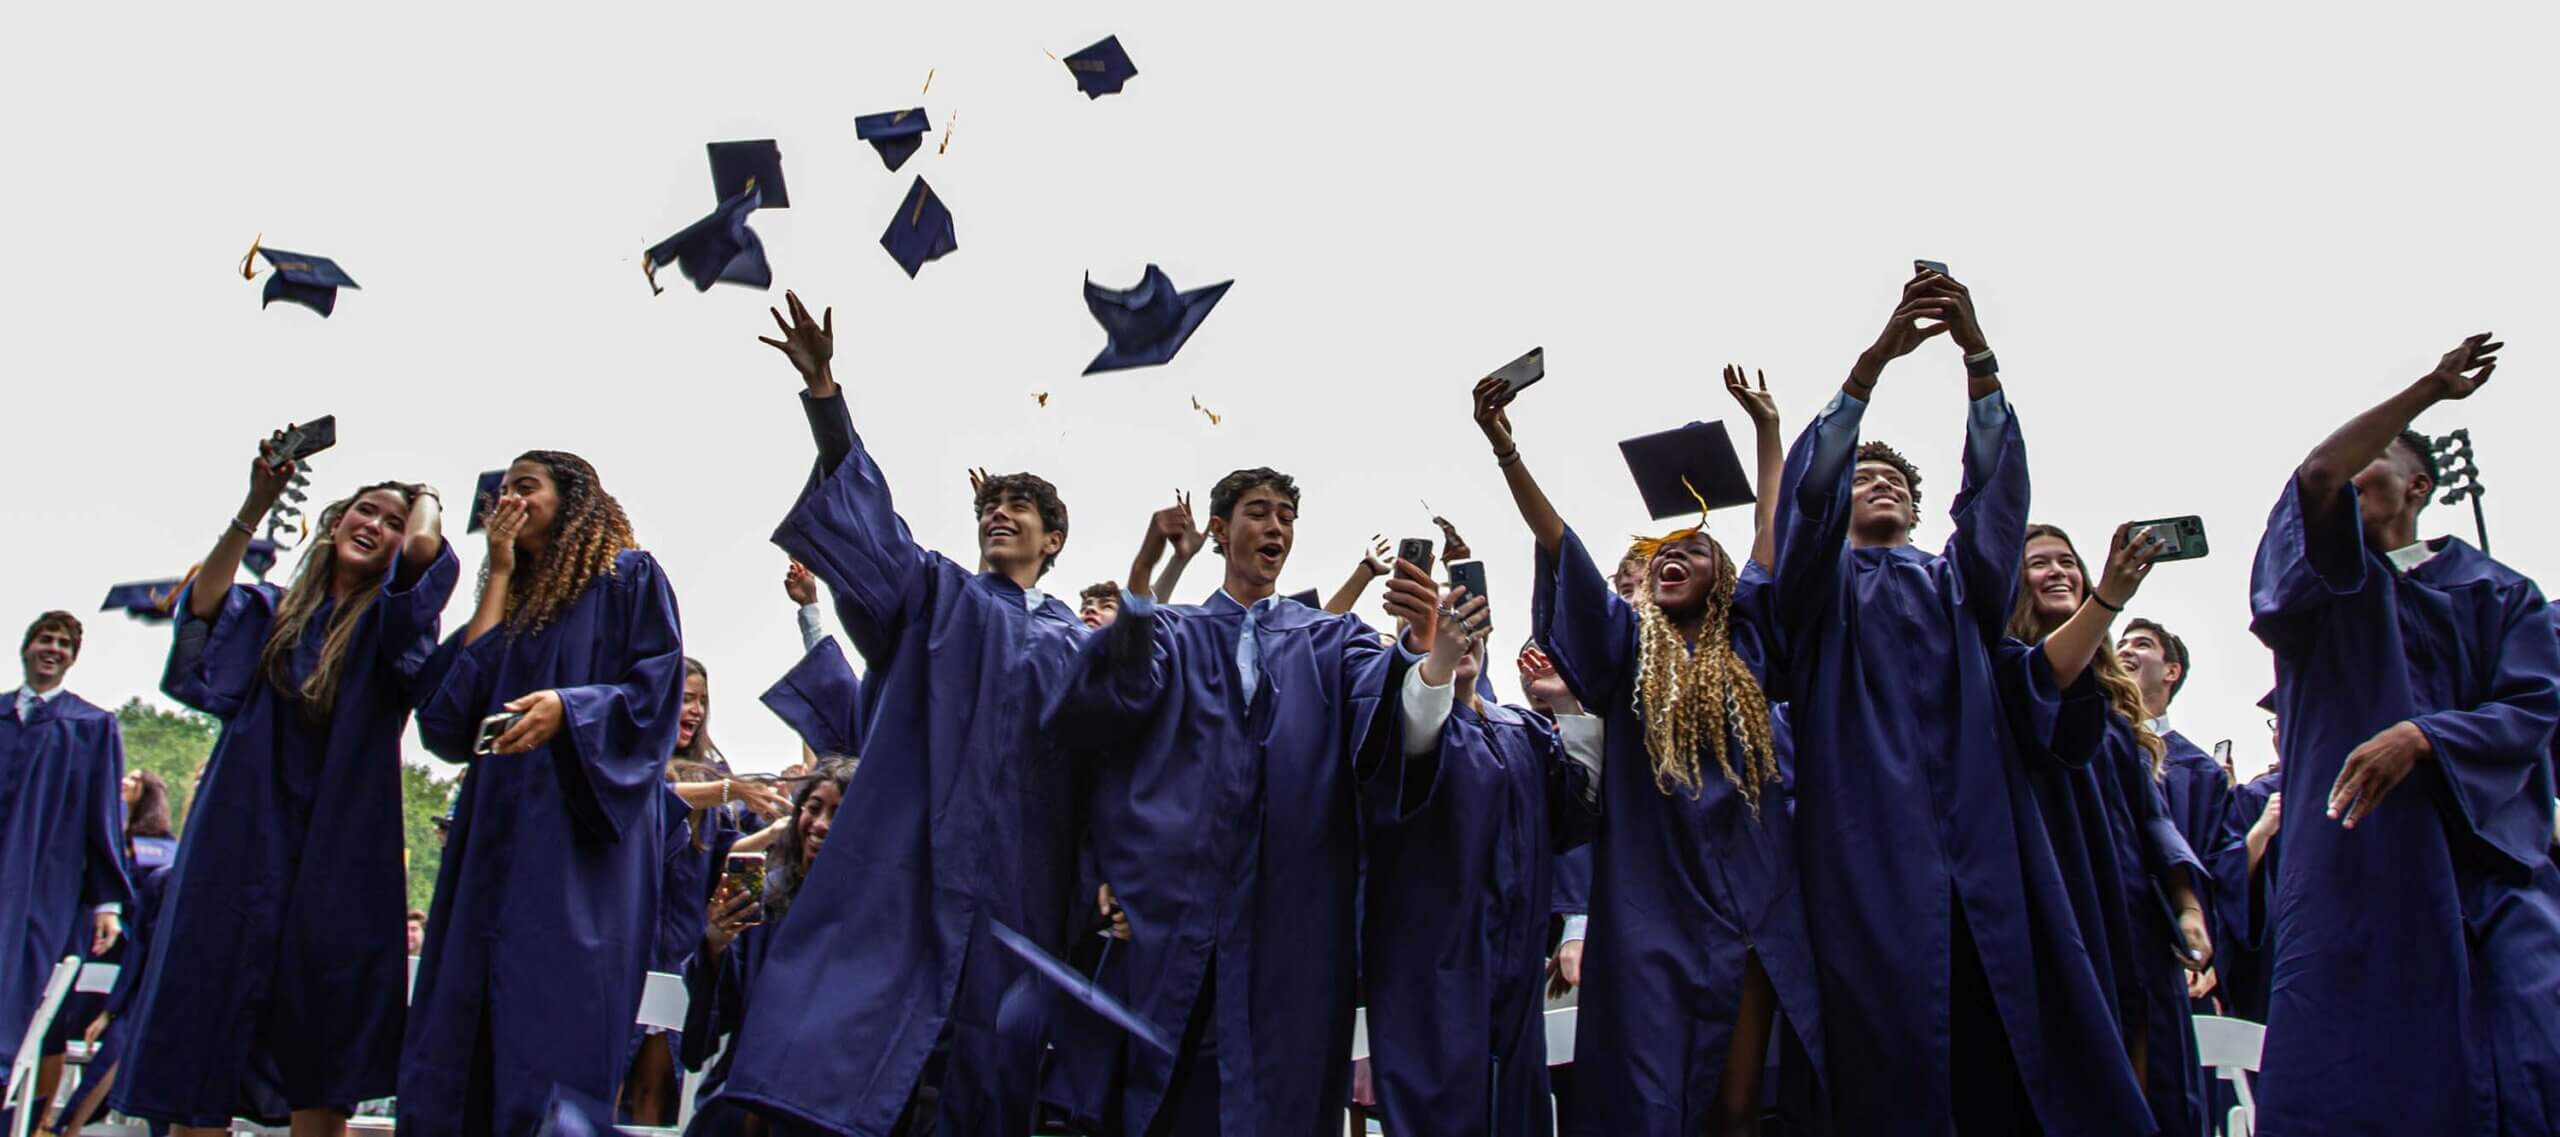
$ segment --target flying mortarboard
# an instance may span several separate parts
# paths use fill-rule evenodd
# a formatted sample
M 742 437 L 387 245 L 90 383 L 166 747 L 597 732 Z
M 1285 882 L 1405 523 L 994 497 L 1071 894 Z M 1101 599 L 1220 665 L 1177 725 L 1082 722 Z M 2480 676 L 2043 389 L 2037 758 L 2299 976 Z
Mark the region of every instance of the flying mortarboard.
M 279 553 L 279 547 L 276 542 L 265 538 L 252 538 L 244 551 L 241 560 L 243 566 L 255 576 L 262 578 L 276 563 Z
M 707 148 L 715 184 L 716 201 L 725 203 L 752 188 L 762 192 L 757 208 L 787 208 L 789 204 L 778 147 L 775 140 L 762 140 L 710 143 Z
M 858 139 L 868 142 L 879 154 L 888 170 L 897 171 L 919 147 L 923 137 L 931 128 L 924 107 L 859 116 L 855 120 L 855 132 Z
M 1093 981 L 1069 967 L 1017 932 L 998 921 L 990 920 L 989 926 L 1000 942 L 1041 977 L 1063 989 L 1069 996 L 1147 1045 L 1170 1057 L 1175 1051 L 1160 1029 L 1107 992 L 1099 989 Z
M 466 533 L 475 533 L 485 530 L 487 515 L 502 492 L 506 471 L 498 470 L 481 473 L 478 478 L 468 517 Z
M 957 249 L 954 221 L 946 205 L 920 176 L 901 199 L 899 207 L 881 238 L 882 245 L 910 278 L 915 277 L 925 263 L 941 258 Z
M 664 291 L 655 284 L 655 271 L 673 262 L 699 291 L 707 291 L 714 283 L 727 282 L 761 289 L 770 287 L 771 273 L 760 238 L 746 225 L 750 213 L 757 208 L 763 191 L 759 186 L 724 201 L 709 215 L 645 252 L 642 266 L 654 293 Z
M 162 623 L 172 618 L 176 599 L 187 581 L 178 579 L 120 584 L 110 587 L 99 611 L 123 611 L 146 623 Z
M 338 288 L 361 288 L 335 262 L 327 258 L 262 247 L 255 250 L 275 268 L 264 288 L 261 307 L 283 300 L 305 306 L 325 318 L 333 312 Z
M 1137 75 L 1138 71 L 1114 35 L 1068 56 L 1062 61 L 1072 74 L 1079 89 L 1091 99 L 1097 99 L 1104 95 L 1119 93 L 1127 80 Z
M 2256 704 L 2258 708 L 2270 714 L 2275 714 L 2277 693 L 2276 689 L 2270 689 Z
M 1680 428 L 1620 442 L 1621 451 L 1652 519 L 1662 519 L 1752 502 L 1757 500 L 1722 421 L 1710 423 L 1692 422 Z
M 1084 288 L 1087 305 L 1108 336 L 1108 344 L 1085 370 L 1085 374 L 1163 364 L 1170 361 L 1233 284 L 1232 280 L 1181 293 L 1159 267 L 1149 263 L 1138 285 L 1125 291 L 1104 288 L 1087 279 Z
M 1311 589 L 1289 595 L 1288 599 L 1309 608 L 1320 610 L 1325 606 L 1317 590 Z

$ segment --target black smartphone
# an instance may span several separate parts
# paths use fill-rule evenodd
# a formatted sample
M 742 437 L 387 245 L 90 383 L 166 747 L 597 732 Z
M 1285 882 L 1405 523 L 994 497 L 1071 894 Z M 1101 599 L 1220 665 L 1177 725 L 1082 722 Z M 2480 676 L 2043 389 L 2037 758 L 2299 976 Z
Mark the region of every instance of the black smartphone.
M 485 717 L 481 722 L 474 744 L 474 755 L 486 755 L 493 753 L 493 744 L 498 737 L 524 717 L 523 712 L 502 712 Z
M 1411 562 L 1427 574 L 1431 570 L 1434 557 L 1434 543 L 1426 538 L 1405 538 L 1398 543 L 1397 555 L 1400 559 Z
M 1487 595 L 1486 591 L 1485 568 L 1482 562 L 1476 559 L 1451 561 L 1447 566 L 1451 585 L 1465 589 L 1465 596 L 1460 603 Z
M 312 455 L 330 449 L 336 442 L 334 414 L 330 414 L 289 428 L 274 445 L 267 463 L 270 470 L 278 470 L 287 464 L 298 462 Z
M 1928 273 L 1934 272 L 1951 278 L 1951 274 L 1947 265 L 1943 262 L 1921 259 L 1915 259 L 1913 263 L 1915 274 Z
M 1544 371 L 1543 346 L 1536 347 L 1492 373 L 1490 377 L 1502 382 L 1515 394 L 1543 379 Z
M 732 852 L 726 858 L 723 870 L 724 881 L 733 896 L 742 895 L 760 898 L 763 896 L 766 871 L 766 855 L 762 852 Z
M 2155 563 L 2202 558 L 2209 554 L 2209 545 L 2201 516 L 2189 515 L 2134 523 L 2135 535 L 2147 529 L 2161 540 L 2164 550 L 2154 559 Z

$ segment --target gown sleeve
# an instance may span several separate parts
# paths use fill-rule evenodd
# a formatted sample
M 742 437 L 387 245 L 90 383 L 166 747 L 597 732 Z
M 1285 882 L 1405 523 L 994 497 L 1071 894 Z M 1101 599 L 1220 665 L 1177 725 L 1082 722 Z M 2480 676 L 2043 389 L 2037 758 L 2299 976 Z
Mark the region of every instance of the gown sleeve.
M 1534 720 L 1524 727 L 1546 776 L 1546 801 L 1551 853 L 1561 853 L 1587 844 L 1596 838 L 1599 821 L 1596 762 L 1588 764 L 1575 756 L 1561 731 Z
M 2555 641 L 2545 600 L 2533 585 L 2520 582 L 2502 589 L 2501 628 L 2480 630 L 2479 642 L 2462 646 L 2487 653 L 2484 697 L 2471 707 L 2426 712 L 2409 720 L 2426 736 L 2460 814 L 2474 834 L 2523 866 L 2532 866 L 2546 859 L 2553 833 L 2548 797 L 2527 792 L 2548 760 L 2555 724 L 2560 724 L 2560 639 Z
M 1805 429 L 1790 449 L 1780 487 L 1781 498 L 1773 523 L 1778 528 L 1771 610 L 1779 644 L 1789 648 L 1819 642 L 1845 581 L 1850 494 L 1858 429 L 1866 404 L 1842 392 Z
M 449 543 L 441 543 L 434 559 L 417 578 L 403 587 L 397 551 L 392 567 L 384 576 L 381 591 L 375 603 L 379 626 L 375 644 L 382 661 L 407 686 L 413 686 L 438 647 L 441 616 L 459 581 L 459 561 Z
M 621 641 L 621 673 L 590 684 L 553 688 L 561 698 L 566 721 L 549 746 L 565 804 L 571 816 L 592 839 L 617 842 L 648 810 L 650 797 L 660 792 L 665 757 L 673 752 L 682 695 L 683 658 L 679 617 L 673 592 L 653 557 L 626 551 L 613 578 L 591 586 L 620 589 L 619 603 L 605 609 L 625 626 L 603 632 Z
M 1560 676 L 1586 708 L 1607 708 L 1626 698 L 1636 650 L 1636 617 L 1633 609 L 1615 593 L 1610 580 L 1598 568 L 1577 533 L 1568 527 L 1554 554 L 1539 551 L 1533 597 L 1534 635 L 1540 648 L 1555 665 Z
M 494 684 L 503 661 L 507 635 L 503 627 L 482 635 L 477 641 L 465 644 L 465 630 L 448 636 L 423 663 L 412 687 L 420 697 L 415 711 L 420 737 L 429 752 L 448 762 L 467 765 L 472 759 L 480 719 L 495 700 Z
M 2303 500 L 2303 488 L 2297 471 L 2270 513 L 2253 565 L 2251 589 L 2252 631 L 2271 647 L 2280 650 L 2292 644 L 2306 623 L 2336 598 L 2357 594 L 2364 589 L 2368 569 L 2359 517 L 2358 490 L 2349 482 L 2326 508 Z M 2313 510 L 2335 523 L 2314 523 Z
M 1043 713 L 1043 729 L 1058 734 L 1065 745 L 1113 749 L 1114 735 L 1148 718 L 1164 698 L 1176 665 L 1169 637 L 1158 629 L 1163 618 L 1158 605 L 1124 593 L 1121 615 L 1103 632 L 1085 638 L 1067 676 Z
M 1986 642 L 1994 642 L 2004 634 L 2018 585 L 2031 488 L 2021 432 L 2014 412 L 1997 390 L 1970 405 L 1964 463 L 1965 484 L 1955 500 L 1951 515 L 1954 526 L 1944 556 L 1953 565 L 1959 604 L 1980 629 Z
M 2095 666 L 2086 668 L 2069 689 L 2059 686 L 2042 643 L 2032 647 L 2004 636 L 1994 649 L 1994 666 L 1999 683 L 2001 703 L 2017 750 L 2032 764 L 2051 764 L 2074 768 L 2086 766 L 2105 743 L 2113 716 L 2109 703 L 2097 680 Z
M 743 1023 L 747 982 L 746 956 L 759 946 L 758 942 L 767 932 L 760 926 L 749 926 L 715 959 L 707 959 L 699 949 L 689 954 L 681 970 L 689 1001 L 679 1043 L 679 1057 L 687 1070 L 700 1071 L 715 1058 L 725 1038 L 735 1033 Z
M 84 912 L 109 904 L 119 905 L 129 924 L 137 917 L 133 885 L 126 866 L 124 828 L 126 810 L 121 795 L 125 763 L 120 729 L 115 718 L 103 715 L 96 728 L 100 736 L 96 746 L 96 760 L 90 764 L 85 830 L 81 901 Z
M 259 664 L 278 603 L 278 592 L 271 585 L 232 585 L 226 592 L 221 609 L 211 621 L 199 620 L 188 611 L 188 596 L 183 592 L 175 602 L 175 637 L 164 672 L 161 689 L 173 699 L 193 709 L 225 719 L 240 713 L 261 680 Z
M 796 732 L 817 756 L 859 754 L 861 682 L 839 645 L 831 636 L 819 639 L 797 664 L 761 696 L 762 702 Z
M 841 463 L 816 473 L 772 539 L 824 582 L 837 603 L 839 617 L 858 651 L 871 660 L 882 661 L 891 653 L 906 622 L 925 610 L 935 556 L 918 545 L 896 508 L 884 474 L 855 433 L 840 396 L 830 400 L 808 400 L 813 425 L 824 415 L 852 442 Z

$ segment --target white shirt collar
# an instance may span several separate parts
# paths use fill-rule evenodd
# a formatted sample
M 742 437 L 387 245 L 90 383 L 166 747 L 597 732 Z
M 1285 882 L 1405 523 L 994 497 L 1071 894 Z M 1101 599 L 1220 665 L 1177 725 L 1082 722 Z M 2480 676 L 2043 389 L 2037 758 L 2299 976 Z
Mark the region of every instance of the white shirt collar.
M 2153 735 L 2164 736 L 2171 732 L 2173 728 L 2168 717 L 2164 714 L 2147 720 L 2145 726 Z
M 2398 549 L 2390 550 L 2386 555 L 2397 570 L 2405 574 L 2422 565 L 2436 555 L 2436 550 L 2430 547 L 2427 542 L 2422 540 Z
M 1250 610 L 1267 610 L 1276 607 L 1281 597 L 1276 592 L 1257 601 L 1251 605 L 1245 605 L 1221 588 L 1214 594 L 1239 608 Z
M 40 693 L 23 684 L 10 707 L 23 719 L 32 706 L 47 703 L 64 692 L 65 688 L 59 685 L 47 691 Z
M 1036 587 L 1022 590 L 1027 611 L 1038 612 L 1044 605 L 1047 598 L 1044 592 Z

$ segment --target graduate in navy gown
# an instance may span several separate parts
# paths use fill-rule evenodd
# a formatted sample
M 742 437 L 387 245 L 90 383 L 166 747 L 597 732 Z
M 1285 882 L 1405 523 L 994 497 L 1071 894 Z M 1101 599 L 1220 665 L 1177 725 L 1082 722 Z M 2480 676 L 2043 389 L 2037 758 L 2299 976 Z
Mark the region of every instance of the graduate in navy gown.
M 833 841 L 796 899 L 792 921 L 774 940 L 754 988 L 761 1010 L 739 1033 L 725 1095 L 734 1103 L 832 1133 L 877 1137 L 929 1124 L 943 1137 L 1026 1132 L 1034 1100 L 1039 1039 L 1000 1036 L 997 1012 L 1022 969 L 989 930 L 998 921 L 1055 952 L 1074 896 L 1072 768 L 1036 730 L 1040 707 L 1068 671 L 1085 630 L 1065 604 L 1036 587 L 1067 540 L 1067 511 L 1050 482 L 1025 473 L 987 479 L 975 500 L 980 555 L 992 571 L 975 573 L 917 544 L 860 437 L 831 371 L 832 329 L 791 295 L 782 338 L 765 338 L 799 370 L 819 462 L 773 539 L 824 583 L 867 670 L 859 689 L 863 761 L 842 808 L 847 837 Z
M 1132 1008 L 1179 1042 L 1177 1057 L 1130 1045 L 1117 1117 L 1124 1134 L 1309 1134 L 1339 1130 L 1348 1093 L 1355 979 L 1355 914 L 1360 827 L 1355 795 L 1362 777 L 1391 775 L 1384 730 L 1399 683 L 1420 681 L 1405 654 L 1355 617 L 1326 614 L 1275 594 L 1293 540 L 1299 502 L 1295 481 L 1267 467 L 1231 472 L 1212 489 L 1207 533 L 1225 562 L 1224 585 L 1202 606 L 1160 605 L 1147 584 L 1166 547 L 1194 530 L 1187 503 L 1157 512 L 1130 572 L 1119 618 L 1087 643 L 1045 717 L 1046 728 L 1095 757 L 1092 824 L 1097 860 L 1133 928 L 1126 950 Z M 1437 626 L 1440 592 L 1418 566 L 1401 561 L 1387 591 L 1388 612 L 1409 624 L 1409 643 L 1427 645 Z
M 2231 773 L 2212 755 L 2170 725 L 2170 705 L 2189 677 L 2192 658 L 2184 641 L 2153 620 L 2130 620 L 2114 651 L 2139 690 L 2149 722 L 2142 724 L 2162 741 L 2165 748 L 2160 785 L 2171 821 L 2194 854 L 2209 859 L 2220 843 L 2235 784 Z M 2191 972 L 2190 1008 L 2193 1013 L 2217 1014 L 2218 967 Z M 2213 943 L 2222 944 L 2226 934 L 2216 905 L 2219 889 L 2209 887 L 2200 890 L 2207 930 Z
M 154 772 L 138 770 L 127 773 L 122 786 L 127 805 L 127 872 L 136 893 L 130 932 L 103 958 L 120 966 L 115 986 L 92 1008 L 76 1015 L 67 1003 L 56 1030 L 75 1025 L 85 1041 L 94 1045 L 67 1110 L 55 1124 L 38 1127 L 40 1132 L 79 1133 L 103 1108 L 130 1050 L 134 1023 L 130 1012 L 148 966 L 155 918 L 172 872 L 178 843 L 173 835 L 166 783 Z
M 2015 641 L 2034 644 L 2058 687 L 2071 688 L 2086 674 L 2094 677 L 2110 708 L 2091 754 L 2042 764 L 2031 775 L 2102 991 L 2111 998 L 2129 1066 L 2142 1083 L 2160 1132 L 2174 1136 L 2204 1131 L 2205 1085 L 2189 1017 L 2191 976 L 2209 973 L 2212 942 L 2201 895 L 2209 891 L 2202 861 L 2172 821 L 2164 790 L 2166 746 L 2151 729 L 2139 686 L 2107 643 L 2113 616 L 2130 603 L 2163 547 L 2155 536 L 2120 526 L 2112 538 L 2103 578 L 2092 585 L 2069 535 L 2053 525 L 2032 525 L 2026 530 L 2021 585 L 2007 632 Z
M 465 765 L 433 899 L 403 1050 L 398 1090 L 401 1132 L 422 1135 L 530 1132 L 555 1085 L 610 1102 L 623 1072 L 656 927 L 667 797 L 661 770 L 675 746 L 683 683 L 680 623 L 672 587 L 588 462 L 564 451 L 531 451 L 511 463 L 487 517 L 488 551 L 480 597 L 470 624 L 440 645 L 421 678 L 420 737 L 435 756 Z M 482 743 L 484 719 L 502 715 L 494 735 Z
M 1502 705 L 1482 694 L 1485 600 L 1451 592 L 1456 617 L 1443 624 L 1433 653 L 1419 666 L 1425 683 L 1409 692 L 1398 729 L 1407 763 L 1406 780 L 1374 787 L 1361 801 L 1370 816 L 1361 964 L 1374 1082 L 1380 1105 L 1399 1133 L 1468 1137 L 1551 1133 L 1543 1011 L 1553 851 L 1586 843 L 1596 825 L 1598 735 L 1586 732 L 1573 756 L 1553 723 L 1525 708 Z
M 232 584 L 253 529 L 289 484 L 293 464 L 268 468 L 269 441 L 251 467 L 249 493 L 186 589 L 161 687 L 171 698 L 223 721 L 200 783 L 154 937 L 176 948 L 154 953 L 136 1002 L 133 1053 L 113 1097 L 117 1111 L 194 1130 L 225 1132 L 236 1115 L 313 1133 L 340 1131 L 356 1103 L 394 1093 L 405 1012 L 407 882 L 402 821 L 401 740 L 460 568 L 441 534 L 441 500 L 427 487 L 389 481 L 367 486 L 319 512 L 318 533 L 289 587 Z
M 2067 708 L 2023 652 L 2000 647 L 2016 587 L 2029 493 L 2022 437 L 1963 286 L 1927 271 L 1910 281 L 1885 329 L 1791 451 L 1778 512 L 1777 613 L 1790 670 L 1799 869 L 1819 983 L 1828 1086 L 1839 1132 L 1860 1134 L 2143 1133 L 2150 1116 L 2123 1054 L 2013 741 L 2012 721 L 2053 726 Z M 1963 489 L 1943 556 L 1912 547 L 1919 488 L 1908 462 L 1878 442 L 1860 446 L 1858 425 L 1886 364 L 1945 331 L 1962 351 L 1970 378 Z
M 1781 790 L 1786 743 L 1771 714 L 1765 564 L 1739 565 L 1704 528 L 1685 528 L 1637 547 L 1645 575 L 1624 600 L 1550 503 L 1518 453 L 1506 409 L 1515 392 L 1497 379 L 1478 384 L 1475 413 L 1537 545 L 1536 639 L 1583 707 L 1601 708 L 1609 773 L 1600 780 L 1605 820 L 1595 847 L 1591 923 L 1576 1045 L 1576 1089 L 1601 1132 L 1639 1134 L 1757 1134 L 1762 1114 L 1762 1075 L 1780 1014 L 1809 1028 L 1819 1021 L 1815 974 L 1801 909 L 1789 815 Z M 1763 484 L 1778 471 L 1780 446 L 1774 401 L 1728 367 L 1726 385 L 1762 434 Z M 1755 554 L 1765 562 L 1774 534 L 1762 524 Z
M 2438 481 L 2428 440 L 2407 427 L 2425 409 L 2473 394 L 2491 377 L 2498 347 L 2486 333 L 2462 341 L 2428 373 L 2335 431 L 2304 459 L 2271 512 L 2252 578 L 2253 631 L 2276 653 L 2284 770 L 2307 803 L 2277 835 L 2286 863 L 2274 895 L 2278 947 L 2257 1096 L 2261 1131 L 2271 1137 L 2349 1132 L 2522 1134 L 2560 1131 L 2560 872 L 2552 864 L 2553 792 L 2549 745 L 2560 718 L 2560 648 L 2538 587 L 2469 545 L 2450 537 L 2421 541 L 2415 526 Z
M 68 956 L 106 956 L 120 941 L 132 886 L 123 861 L 123 751 L 115 716 L 62 689 L 61 682 L 79 655 L 84 629 L 71 613 L 51 610 L 30 624 L 22 641 L 23 683 L 0 709 L 0 830 L 0 973 L 0 1055 L 14 1057 L 55 967 Z M 65 1038 L 43 1038 L 36 1099 L 48 1101 L 60 1084 Z
M 2266 1018 L 2276 943 L 2274 909 L 2280 854 L 2277 840 L 2283 825 L 2283 771 L 2280 764 L 2236 788 L 2229 803 L 2221 840 L 2206 861 L 2214 880 L 2215 910 L 2224 916 L 2216 957 L 2217 991 L 2227 1015 L 2263 1024 Z
M 1593 847 L 1586 843 L 1558 853 L 1553 861 L 1546 995 L 1550 1001 L 1562 998 L 1580 986 L 1589 919 Z M 1514 659 L 1525 705 L 1561 729 L 1600 731 L 1598 719 L 1585 711 L 1544 652 L 1531 639 Z M 1591 1119 L 1576 1093 L 1575 1068 L 1572 1062 L 1556 1062 L 1550 1053 L 1549 1080 L 1555 1106 L 1557 1133 L 1566 1137 L 1582 1137 L 1593 1132 Z M 1567 715 L 1580 722 L 1567 729 Z

